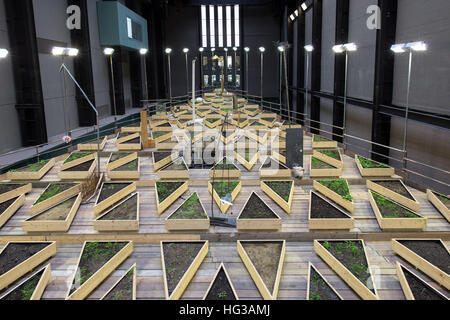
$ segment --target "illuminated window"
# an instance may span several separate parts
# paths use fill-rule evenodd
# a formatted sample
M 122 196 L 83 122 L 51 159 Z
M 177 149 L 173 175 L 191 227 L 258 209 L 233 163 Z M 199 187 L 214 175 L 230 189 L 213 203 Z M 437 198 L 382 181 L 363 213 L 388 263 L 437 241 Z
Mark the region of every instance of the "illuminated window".
M 202 47 L 219 48 L 228 47 L 230 48 L 234 46 L 239 47 L 240 45 L 240 9 L 239 5 L 229 6 L 201 5 L 201 35 Z
M 208 46 L 207 41 L 207 21 L 206 10 L 206 6 L 202 5 L 201 8 L 201 17 L 202 35 L 202 47 L 206 47 Z
M 231 24 L 232 26 L 231 12 L 231 8 L 232 7 L 228 6 L 226 8 L 226 21 L 227 43 L 227 47 L 232 47 L 232 31 Z
M 223 47 L 224 46 L 223 31 L 223 8 L 222 6 L 218 6 L 218 45 L 219 47 Z
M 239 5 L 235 5 L 234 8 L 235 27 L 235 31 L 234 29 L 235 35 L 235 46 L 238 47 L 240 46 L 240 26 Z
M 211 5 L 209 6 L 210 18 L 210 47 L 215 47 L 215 9 L 213 5 Z

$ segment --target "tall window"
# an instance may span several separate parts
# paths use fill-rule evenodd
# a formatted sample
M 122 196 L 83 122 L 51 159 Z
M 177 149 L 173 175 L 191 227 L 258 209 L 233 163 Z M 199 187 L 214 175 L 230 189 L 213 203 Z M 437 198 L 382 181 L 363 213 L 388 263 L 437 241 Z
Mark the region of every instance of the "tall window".
M 219 47 L 228 47 L 230 48 L 234 46 L 239 47 L 240 45 L 240 10 L 239 5 L 229 6 L 201 5 L 201 35 L 202 47 L 208 47 L 212 48 Z

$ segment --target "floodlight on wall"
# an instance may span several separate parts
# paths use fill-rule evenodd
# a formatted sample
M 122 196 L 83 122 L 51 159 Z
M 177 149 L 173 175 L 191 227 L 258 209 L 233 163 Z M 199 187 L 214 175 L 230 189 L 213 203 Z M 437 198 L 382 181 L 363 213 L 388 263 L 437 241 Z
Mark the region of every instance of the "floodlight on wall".
M 200 53 L 204 52 L 204 48 L 202 46 L 200 49 L 199 47 L 199 52 L 202 52 Z
M 290 17 L 291 21 L 294 21 L 295 19 L 295 18 L 294 14 L 291 14 Z
M 411 50 L 416 51 L 427 51 L 427 45 L 426 43 L 422 41 L 417 41 L 419 42 L 411 42 L 406 44 L 406 47 L 411 48 Z
M 237 47 L 233 47 L 233 49 L 232 47 L 233 51 L 237 52 L 235 51 L 237 51 Z
M 250 48 L 249 47 L 245 47 L 244 50 L 245 52 L 249 52 L 250 50 Z
M 141 48 L 139 51 L 141 55 L 146 55 L 148 53 L 148 49 L 144 48 Z
M 111 56 L 114 52 L 115 50 L 112 48 L 104 48 L 103 53 L 108 56 Z
M 405 48 L 405 44 L 395 44 L 391 46 L 391 51 L 393 51 L 395 53 L 402 53 L 406 52 Z
M 165 51 L 166 54 L 170 54 L 172 51 L 172 49 L 170 48 L 166 48 Z
M 266 52 L 265 51 L 265 48 L 263 47 L 259 47 L 259 51 L 262 53 Z
M 305 51 L 310 52 L 312 52 L 314 49 L 313 45 L 307 45 L 305 46 L 304 47 Z
M 5 58 L 7 57 L 9 52 L 8 51 L 7 49 L 0 49 L 0 58 Z
M 346 50 L 345 49 L 343 45 L 337 45 L 333 46 L 332 50 L 336 53 L 342 53 Z
M 298 17 L 299 15 L 299 11 L 297 8 L 294 12 L 295 16 Z
M 215 48 L 211 48 L 211 52 L 215 52 Z
M 344 44 L 344 47 L 346 51 L 352 52 L 357 50 L 357 47 L 355 43 L 346 43 L 348 44 Z
M 277 48 L 279 52 L 284 52 L 285 50 L 284 46 L 278 46 L 278 48 Z
M 308 7 L 306 3 L 307 2 L 303 2 L 301 5 L 302 10 L 305 11 L 306 11 Z
M 52 50 L 52 55 L 57 56 L 77 56 L 79 51 L 78 49 L 74 48 L 55 47 L 53 47 Z
M 188 53 L 189 51 L 189 49 L 188 48 L 184 48 L 183 51 L 184 53 Z
M 227 52 L 228 52 L 228 48 L 224 48 L 224 51 Z

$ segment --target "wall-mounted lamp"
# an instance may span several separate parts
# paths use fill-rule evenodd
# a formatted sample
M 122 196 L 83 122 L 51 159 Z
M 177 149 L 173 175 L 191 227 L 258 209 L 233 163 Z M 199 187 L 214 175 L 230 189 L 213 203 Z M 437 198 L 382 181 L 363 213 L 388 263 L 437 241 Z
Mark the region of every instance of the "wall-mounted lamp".
M 77 56 L 79 52 L 79 50 L 75 48 L 69 48 L 57 47 L 53 47 L 52 50 L 52 55 L 57 56 Z
M 0 49 L 0 58 L 2 58 L 2 59 L 7 57 L 9 53 L 7 49 Z

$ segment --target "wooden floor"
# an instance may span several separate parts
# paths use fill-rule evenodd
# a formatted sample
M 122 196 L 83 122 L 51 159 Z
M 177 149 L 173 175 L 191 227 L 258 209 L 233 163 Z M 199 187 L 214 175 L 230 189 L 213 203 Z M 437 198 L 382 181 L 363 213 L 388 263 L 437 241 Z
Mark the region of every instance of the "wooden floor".
M 281 232 L 239 234 L 236 228 L 211 227 L 207 233 L 194 233 L 190 232 L 168 233 L 164 226 L 164 219 L 168 216 L 193 192 L 197 192 L 207 211 L 219 214 L 219 208 L 212 201 L 207 189 L 209 170 L 191 170 L 189 191 L 166 211 L 161 217 L 157 216 L 155 200 L 155 190 L 151 182 L 157 179 L 150 156 L 142 156 L 141 161 L 141 175 L 138 190 L 141 198 L 140 209 L 140 229 L 138 233 L 100 234 L 93 229 L 93 201 L 82 204 L 67 234 L 28 234 L 22 230 L 21 223 L 30 216 L 30 207 L 38 198 L 46 184 L 42 184 L 42 188 L 35 188 L 27 195 L 25 204 L 0 230 L 0 249 L 7 241 L 20 240 L 58 240 L 58 252 L 50 261 L 52 268 L 52 279 L 44 294 L 43 299 L 64 299 L 71 277 L 75 271 L 77 259 L 84 240 L 99 239 L 105 235 L 111 239 L 126 239 L 135 241 L 134 253 L 99 287 L 92 294 L 88 299 L 99 299 L 112 285 L 133 263 L 137 263 L 138 274 L 137 299 L 164 299 L 163 282 L 159 242 L 162 239 L 217 239 L 210 242 L 210 251 L 184 295 L 182 299 L 201 299 L 221 262 L 225 264 L 240 299 L 261 299 L 260 295 L 241 260 L 238 255 L 235 241 L 237 237 L 262 238 L 284 238 L 288 240 L 286 257 L 279 290 L 279 299 L 305 299 L 308 261 L 316 266 L 345 299 L 359 299 L 356 295 L 314 252 L 312 241 L 291 241 L 301 235 L 313 238 L 322 237 L 324 233 L 310 233 L 308 227 L 308 219 L 309 193 L 312 188 L 312 181 L 309 177 L 309 169 L 306 169 L 304 179 L 296 183 L 292 214 L 288 215 L 260 190 L 259 186 L 258 165 L 250 173 L 240 165 L 243 187 L 228 216 L 236 218 L 252 191 L 256 191 L 283 220 Z M 382 233 L 369 203 L 367 189 L 352 158 L 344 155 L 344 165 L 343 178 L 349 179 L 351 193 L 355 202 L 355 228 L 349 232 L 335 232 L 325 233 L 332 237 L 362 237 L 366 235 L 391 237 L 410 236 L 410 233 Z M 369 261 L 376 276 L 376 285 L 381 299 L 404 299 L 395 271 L 395 261 L 402 260 L 392 252 L 390 241 L 370 241 L 366 241 Z M 428 218 L 427 229 L 421 234 L 431 237 L 435 234 L 450 244 L 450 225 L 427 199 L 424 192 L 408 187 L 420 204 L 420 213 Z M 59 161 L 49 173 L 43 178 L 42 182 L 58 181 L 57 175 L 63 162 Z M 305 147 L 304 167 L 309 168 L 311 149 L 311 137 L 305 136 Z M 106 152 L 116 151 L 115 139 L 110 139 L 105 148 Z M 106 171 L 107 157 L 101 157 L 101 172 Z M 437 287 L 430 279 L 421 274 L 432 285 Z M 416 238 L 421 232 L 413 234 Z

